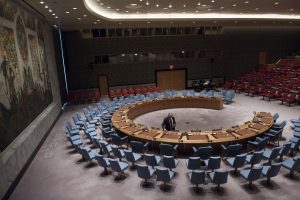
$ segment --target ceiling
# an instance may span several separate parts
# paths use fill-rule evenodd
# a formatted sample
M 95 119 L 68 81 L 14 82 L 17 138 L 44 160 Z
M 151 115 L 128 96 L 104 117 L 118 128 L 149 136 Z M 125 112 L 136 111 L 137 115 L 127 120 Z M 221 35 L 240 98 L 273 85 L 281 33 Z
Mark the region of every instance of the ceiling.
M 87 28 L 116 27 L 144 27 L 167 26 L 208 26 L 212 25 L 229 26 L 300 26 L 300 0 L 22 0 L 27 4 L 31 6 L 50 22 L 59 26 L 64 30 L 75 30 Z

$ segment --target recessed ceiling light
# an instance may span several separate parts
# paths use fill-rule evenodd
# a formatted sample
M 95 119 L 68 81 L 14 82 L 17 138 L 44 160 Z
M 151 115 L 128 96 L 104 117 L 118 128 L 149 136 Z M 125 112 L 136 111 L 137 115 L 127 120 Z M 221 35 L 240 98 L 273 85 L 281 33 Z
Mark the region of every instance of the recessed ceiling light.
M 136 12 L 136 14 L 139 14 L 139 12 Z
M 172 24 L 175 22 L 170 22 Z
M 116 9 L 116 11 L 119 11 L 119 9 Z
M 55 16 L 56 20 L 58 17 L 59 16 Z
M 44 4 L 44 1 L 40 1 L 40 4 Z
M 102 20 L 99 19 L 96 21 L 100 22 Z
M 280 3 L 278 2 L 273 3 L 276 5 L 277 5 Z
M 138 0 L 142 2 L 144 0 Z
M 234 23 L 238 23 L 238 21 L 234 21 Z
M 224 7 L 220 7 L 220 9 L 224 9 Z
M 129 5 L 133 6 L 137 6 L 137 4 L 133 3 Z
M 123 23 L 120 22 L 117 24 L 121 25 Z
M 159 7 L 159 4 L 156 4 L 156 7 Z
M 51 8 L 50 10 L 49 8 L 49 12 L 52 12 Z
M 147 0 L 146 5 L 150 5 L 150 4 Z
M 99 4 L 102 6 L 105 4 L 101 3 Z
M 97 24 L 97 22 L 94 22 L 94 24 Z
M 149 21 L 146 23 L 150 24 L 152 22 Z
M 211 9 L 208 9 L 208 11 L 211 11 Z
M 169 4 L 169 8 L 172 8 L 172 6 L 173 5 Z
M 290 21 L 289 23 L 291 24 L 294 23 Z
M 109 6 L 106 8 L 110 9 L 112 7 Z
M 76 19 L 81 20 L 80 16 L 79 18 Z
M 139 54 L 135 53 L 134 56 L 137 56 Z
M 76 10 L 78 8 L 74 7 L 73 10 Z
M 216 1 L 212 0 L 210 1 L 213 3 Z
M 71 12 L 67 11 L 65 12 L 68 14 Z
M 165 7 L 166 8 L 162 8 L 166 10 L 169 8 Z
M 48 7 L 48 5 L 45 5 L 46 10 Z
M 291 8 L 290 11 L 291 11 L 295 10 Z
M 255 8 L 255 10 L 259 10 L 259 8 Z
M 200 11 L 197 10 L 194 12 L 198 13 Z
M 195 21 L 191 22 L 194 24 L 195 24 Z
M 186 7 L 185 3 L 183 6 L 184 7 Z
M 208 5 L 203 4 L 202 7 L 206 7 Z
M 197 4 L 198 6 L 202 4 L 200 3 L 199 1 Z
M 212 22 L 215 24 L 218 22 L 216 21 Z
M 125 11 L 127 13 L 130 11 Z
M 245 1 L 245 4 L 248 4 L 249 2 L 250 1 Z
M 256 24 L 256 21 L 253 21 L 254 24 Z
M 53 16 L 55 16 L 55 13 L 52 13 Z
M 238 5 L 234 4 L 233 3 L 233 7 L 236 7 Z
M 83 17 L 87 17 L 86 13 L 85 15 L 84 13 Z

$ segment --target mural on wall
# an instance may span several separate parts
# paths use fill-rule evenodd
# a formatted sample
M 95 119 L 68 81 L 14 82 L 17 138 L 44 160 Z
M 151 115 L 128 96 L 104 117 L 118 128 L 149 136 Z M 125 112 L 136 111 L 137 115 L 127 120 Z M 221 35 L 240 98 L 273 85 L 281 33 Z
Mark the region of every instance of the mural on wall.
M 48 66 L 47 62 L 43 28 L 45 24 L 37 19 L 26 11 L 19 7 L 13 3 L 6 0 L 0 0 L 0 150 L 1 152 L 29 125 L 52 101 L 52 97 L 51 86 L 49 81 Z

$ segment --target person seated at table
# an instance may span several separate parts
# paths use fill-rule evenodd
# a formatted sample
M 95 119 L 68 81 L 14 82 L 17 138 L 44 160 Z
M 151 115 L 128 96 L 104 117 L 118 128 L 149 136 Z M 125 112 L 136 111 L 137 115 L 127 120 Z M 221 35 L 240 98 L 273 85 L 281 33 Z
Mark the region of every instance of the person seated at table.
M 176 124 L 175 118 L 173 114 L 171 113 L 169 113 L 167 117 L 165 117 L 162 123 L 162 128 L 163 130 L 172 131 L 170 130 L 175 130 Z

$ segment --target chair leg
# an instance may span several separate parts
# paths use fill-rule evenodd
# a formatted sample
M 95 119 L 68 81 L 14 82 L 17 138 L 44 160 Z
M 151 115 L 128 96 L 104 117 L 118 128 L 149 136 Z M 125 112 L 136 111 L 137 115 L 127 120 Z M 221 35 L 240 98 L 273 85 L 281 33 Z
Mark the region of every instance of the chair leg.
M 249 181 L 249 183 L 248 187 L 251 188 L 252 188 L 252 181 Z
M 267 177 L 267 184 L 270 185 L 270 177 Z

